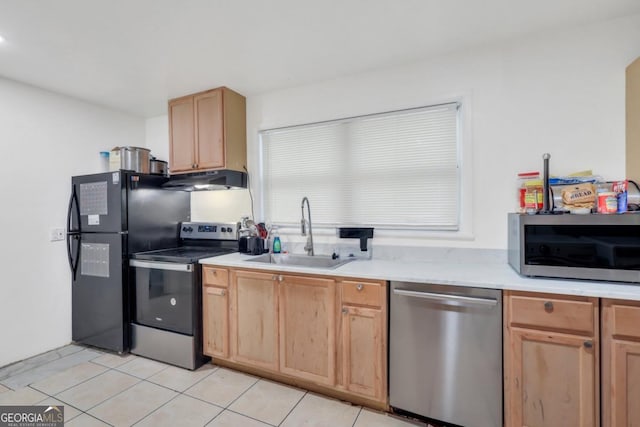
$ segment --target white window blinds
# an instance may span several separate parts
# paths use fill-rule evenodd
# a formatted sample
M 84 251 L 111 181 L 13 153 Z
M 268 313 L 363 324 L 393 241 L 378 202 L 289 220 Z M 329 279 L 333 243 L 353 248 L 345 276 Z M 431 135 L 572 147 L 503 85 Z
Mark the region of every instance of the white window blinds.
M 422 228 L 438 230 L 457 230 L 459 226 L 460 171 L 458 165 L 458 103 L 441 105 L 265 131 L 261 132 L 264 216 L 273 223 L 300 223 L 300 201 L 305 195 L 310 199 L 313 225 L 366 224 L 381 228 Z

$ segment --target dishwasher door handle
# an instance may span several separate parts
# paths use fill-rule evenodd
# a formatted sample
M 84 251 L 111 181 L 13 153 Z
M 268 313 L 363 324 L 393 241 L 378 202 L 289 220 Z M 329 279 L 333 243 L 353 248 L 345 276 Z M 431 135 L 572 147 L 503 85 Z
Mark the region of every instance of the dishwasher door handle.
M 472 297 L 447 294 L 436 293 L 417 291 L 402 289 L 394 289 L 393 293 L 397 295 L 420 298 L 434 301 L 447 302 L 458 302 L 470 305 L 495 306 L 499 303 L 497 300 L 492 298 Z

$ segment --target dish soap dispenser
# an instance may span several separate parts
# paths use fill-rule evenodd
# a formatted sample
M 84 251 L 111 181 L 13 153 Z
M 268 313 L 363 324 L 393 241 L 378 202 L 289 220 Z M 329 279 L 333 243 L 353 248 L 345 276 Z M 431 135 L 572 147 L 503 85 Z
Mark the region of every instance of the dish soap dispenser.
M 273 239 L 272 253 L 277 254 L 281 253 L 281 241 L 279 236 L 278 233 L 277 227 L 273 226 L 275 227 L 272 227 Z

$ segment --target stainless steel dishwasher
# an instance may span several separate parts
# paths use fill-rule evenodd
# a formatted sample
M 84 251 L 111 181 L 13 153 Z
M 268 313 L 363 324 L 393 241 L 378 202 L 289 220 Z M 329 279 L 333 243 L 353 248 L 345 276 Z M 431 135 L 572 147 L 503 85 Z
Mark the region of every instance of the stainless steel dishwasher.
M 502 427 L 503 402 L 502 349 L 502 295 L 500 290 L 397 282 L 391 282 L 390 294 L 389 396 L 391 405 L 394 409 L 408 412 L 441 422 L 469 427 Z

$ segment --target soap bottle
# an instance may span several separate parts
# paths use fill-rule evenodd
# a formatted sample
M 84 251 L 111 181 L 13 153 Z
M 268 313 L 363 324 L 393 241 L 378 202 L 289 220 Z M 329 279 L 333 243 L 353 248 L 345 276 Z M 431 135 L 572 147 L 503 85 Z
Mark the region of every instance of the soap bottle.
M 277 228 L 275 226 L 273 228 L 272 226 L 273 239 L 272 253 L 277 254 L 281 253 L 281 248 L 282 250 L 280 237 L 279 237 Z

